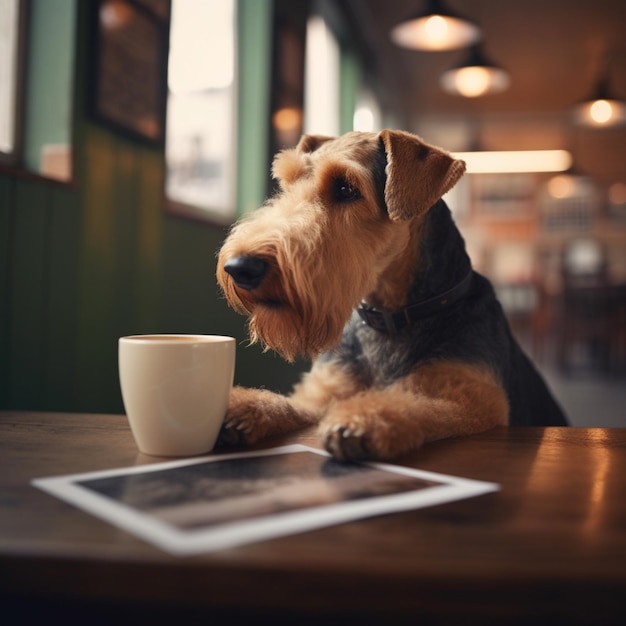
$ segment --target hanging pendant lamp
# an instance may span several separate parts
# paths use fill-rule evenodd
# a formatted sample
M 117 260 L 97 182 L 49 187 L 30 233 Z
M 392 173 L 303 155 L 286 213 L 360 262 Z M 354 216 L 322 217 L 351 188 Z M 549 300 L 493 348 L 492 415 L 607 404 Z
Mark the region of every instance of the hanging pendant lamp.
M 446 7 L 442 0 L 427 0 L 425 10 L 413 15 L 395 26 L 391 31 L 390 35 L 393 42 L 402 47 L 413 49 L 429 51 L 440 51 L 456 49 L 470 45 L 479 40 L 481 36 L 480 28 L 472 21 L 456 14 Z
M 440 85 L 446 92 L 464 97 L 471 98 L 497 93 L 506 90 L 510 84 L 509 73 L 486 58 L 480 46 L 476 44 L 471 49 L 468 55 L 462 62 L 443 73 L 440 79 Z
M 626 122 L 626 102 L 618 99 L 610 93 L 608 75 L 606 72 L 600 78 L 592 96 L 575 107 L 574 112 L 575 120 L 580 124 L 593 127 L 612 127 Z

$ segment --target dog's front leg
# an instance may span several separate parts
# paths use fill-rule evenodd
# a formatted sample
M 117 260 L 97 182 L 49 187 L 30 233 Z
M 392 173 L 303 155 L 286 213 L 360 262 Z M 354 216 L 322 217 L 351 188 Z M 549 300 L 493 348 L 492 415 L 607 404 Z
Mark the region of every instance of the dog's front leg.
M 318 422 L 335 400 L 348 397 L 358 391 L 353 380 L 342 368 L 331 361 L 314 362 L 311 371 L 304 375 L 291 396 L 286 396 L 262 389 L 235 387 L 231 393 L 228 409 L 218 441 L 218 445 L 229 445 L 250 444 L 260 440 L 284 434 Z
M 315 421 L 314 416 L 307 412 L 298 410 L 286 396 L 266 390 L 260 389 L 240 387 L 234 387 L 230 395 L 228 408 L 218 440 L 218 445 L 230 445 L 251 444 L 260 440 L 279 435 L 305 426 Z
M 319 426 L 319 434 L 327 450 L 340 460 L 372 459 L 391 459 L 418 448 L 426 441 L 474 434 L 508 422 L 509 405 L 505 391 L 486 368 L 468 364 L 441 361 L 421 366 L 408 376 L 386 387 L 367 389 L 331 406 Z

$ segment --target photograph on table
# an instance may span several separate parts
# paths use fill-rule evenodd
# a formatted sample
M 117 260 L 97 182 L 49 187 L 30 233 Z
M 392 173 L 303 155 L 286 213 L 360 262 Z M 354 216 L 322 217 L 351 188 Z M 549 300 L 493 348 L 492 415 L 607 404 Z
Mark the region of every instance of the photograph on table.
M 337 461 L 323 451 L 300 445 L 290 445 L 262 451 L 217 455 L 81 474 L 35 479 L 34 485 L 173 554 L 191 554 L 220 549 L 368 517 L 430 506 L 495 491 L 498 485 L 382 463 L 345 463 Z

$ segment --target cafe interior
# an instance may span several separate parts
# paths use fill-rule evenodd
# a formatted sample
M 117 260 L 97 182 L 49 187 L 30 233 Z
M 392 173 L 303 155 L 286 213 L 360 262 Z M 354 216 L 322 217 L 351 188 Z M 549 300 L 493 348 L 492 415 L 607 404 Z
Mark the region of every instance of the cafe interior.
M 215 281 L 216 253 L 232 222 L 260 206 L 273 189 L 270 171 L 273 154 L 296 144 L 303 133 L 336 135 L 353 130 L 404 129 L 461 157 L 468 163 L 465 177 L 445 198 L 464 237 L 475 269 L 492 280 L 516 336 L 545 375 L 574 426 L 626 427 L 626 43 L 626 4 L 621 0 L 442 0 L 17 0 L 0 0 L 0 409 L 123 414 L 117 367 L 117 340 L 123 335 L 166 332 L 233 335 L 238 341 L 235 383 L 287 392 L 309 363 L 290 363 L 247 342 L 245 319 L 229 309 Z

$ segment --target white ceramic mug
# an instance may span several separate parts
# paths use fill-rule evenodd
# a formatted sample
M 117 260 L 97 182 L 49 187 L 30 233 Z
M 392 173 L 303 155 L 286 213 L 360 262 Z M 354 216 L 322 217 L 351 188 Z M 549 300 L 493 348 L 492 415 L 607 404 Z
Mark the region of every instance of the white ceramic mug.
M 127 336 L 119 339 L 119 373 L 123 401 L 132 432 L 139 450 L 146 454 L 162 456 L 188 456 L 209 452 L 213 448 L 224 419 L 233 382 L 235 362 L 235 338 L 216 335 L 189 335 L 157 334 Z

